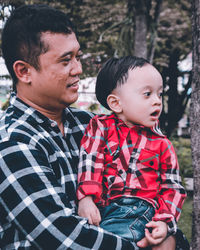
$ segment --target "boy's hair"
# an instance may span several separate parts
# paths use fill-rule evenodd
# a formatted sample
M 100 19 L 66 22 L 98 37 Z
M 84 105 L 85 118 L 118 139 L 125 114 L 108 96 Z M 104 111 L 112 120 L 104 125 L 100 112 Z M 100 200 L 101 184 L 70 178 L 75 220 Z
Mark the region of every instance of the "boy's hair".
M 132 56 L 124 56 L 126 57 L 116 58 L 111 58 L 108 60 L 106 62 L 98 73 L 96 83 L 96 87 L 95 91 L 97 99 L 100 103 L 102 105 L 106 108 L 110 110 L 110 109 L 107 103 L 107 98 L 110 93 L 117 87 L 123 84 L 127 81 L 129 69 L 133 69 L 137 67 L 141 67 L 145 65 L 145 64 L 149 64 L 149 61 L 143 58 Z
M 16 85 L 18 80 L 13 69 L 14 62 L 18 60 L 22 60 L 28 63 L 32 66 L 37 70 L 41 70 L 40 69 L 38 58 L 41 54 L 48 51 L 48 44 L 44 44 L 41 40 L 41 33 L 46 32 L 70 34 L 75 31 L 73 26 L 71 22 L 66 14 L 60 11 L 50 7 L 46 5 L 23 5 L 12 12 L 5 25 L 2 34 L 2 51 L 5 62 L 9 72 L 13 80 L 13 89 L 16 90 Z

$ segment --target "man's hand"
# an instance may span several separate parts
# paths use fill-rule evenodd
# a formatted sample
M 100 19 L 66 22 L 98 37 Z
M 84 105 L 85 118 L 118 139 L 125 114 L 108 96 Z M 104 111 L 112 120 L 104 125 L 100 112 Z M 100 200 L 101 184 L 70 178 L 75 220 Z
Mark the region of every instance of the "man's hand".
M 80 200 L 78 206 L 78 215 L 82 217 L 84 217 L 88 219 L 89 224 L 93 224 L 94 225 L 99 226 L 99 222 L 101 221 L 101 217 L 100 213 L 91 196 L 86 196 L 86 197 Z
M 142 248 L 149 246 L 149 245 L 154 246 L 159 244 L 164 241 L 167 235 L 167 225 L 165 222 L 159 221 L 152 221 L 146 224 L 146 226 L 147 227 L 145 230 L 145 238 L 144 238 L 138 242 L 137 243 L 138 246 Z M 147 228 L 151 228 L 152 228 L 152 232 L 150 232 Z

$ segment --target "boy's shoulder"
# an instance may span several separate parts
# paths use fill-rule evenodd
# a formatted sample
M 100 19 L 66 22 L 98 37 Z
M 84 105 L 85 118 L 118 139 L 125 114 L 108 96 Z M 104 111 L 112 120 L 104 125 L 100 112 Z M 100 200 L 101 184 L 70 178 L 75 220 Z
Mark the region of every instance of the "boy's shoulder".
M 115 126 L 115 122 L 114 117 L 111 113 L 111 115 L 103 114 L 97 114 L 91 118 L 89 123 L 87 127 L 88 127 L 89 131 L 91 129 L 104 131 L 104 132 L 110 128 L 114 126 Z
M 96 114 L 91 120 L 92 123 L 96 123 L 107 124 L 113 123 L 116 119 L 115 115 L 113 114 Z

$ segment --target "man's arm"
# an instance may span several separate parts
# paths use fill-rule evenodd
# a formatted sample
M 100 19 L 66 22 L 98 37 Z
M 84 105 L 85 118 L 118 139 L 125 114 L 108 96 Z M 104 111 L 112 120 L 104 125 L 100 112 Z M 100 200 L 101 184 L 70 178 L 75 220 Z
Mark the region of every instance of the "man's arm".
M 48 162 L 48 158 L 42 150 L 37 150 L 28 144 L 19 143 L 8 141 L 0 143 L 0 187 L 1 197 L 0 201 L 2 206 L 6 212 L 6 216 L 8 223 L 12 224 L 21 235 L 24 235 L 31 245 L 39 249 L 108 249 L 134 249 L 133 245 L 129 242 L 104 231 L 100 228 L 88 224 L 86 220 L 74 214 L 67 197 L 57 179 Z

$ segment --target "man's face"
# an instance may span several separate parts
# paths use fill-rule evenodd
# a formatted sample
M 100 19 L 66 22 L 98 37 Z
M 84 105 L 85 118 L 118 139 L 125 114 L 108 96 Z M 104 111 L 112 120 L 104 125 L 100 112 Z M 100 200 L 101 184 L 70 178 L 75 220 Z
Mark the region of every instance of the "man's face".
M 147 64 L 142 67 L 137 67 L 133 70 L 129 70 L 128 74 L 128 78 L 126 82 L 115 90 L 116 95 L 120 98 L 120 104 L 122 108 L 122 113 L 118 115 L 123 121 L 127 123 L 127 125 L 131 127 L 132 125 L 137 124 L 142 125 L 148 127 L 153 127 L 157 121 L 161 113 L 162 109 L 162 95 L 163 87 L 162 78 L 159 72 L 151 65 Z
M 30 93 L 27 93 L 29 100 L 30 101 L 40 107 L 51 111 L 58 110 L 62 109 L 76 101 L 78 97 L 78 90 L 79 76 L 82 72 L 82 66 L 80 60 L 80 56 L 83 54 L 80 50 L 80 46 L 74 33 L 70 34 L 65 34 L 45 32 L 41 35 L 41 39 L 49 48 L 47 52 L 39 56 L 39 60 L 40 70 L 38 71 L 31 67 L 31 84 Z

